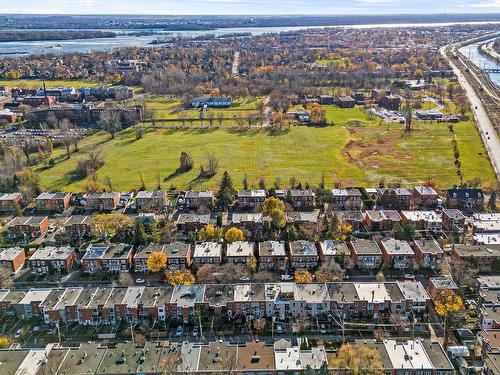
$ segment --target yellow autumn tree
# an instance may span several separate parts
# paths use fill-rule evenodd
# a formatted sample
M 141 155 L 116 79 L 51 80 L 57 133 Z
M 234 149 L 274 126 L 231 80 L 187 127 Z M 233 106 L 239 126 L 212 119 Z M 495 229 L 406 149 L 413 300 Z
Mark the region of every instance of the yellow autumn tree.
M 377 349 L 369 347 L 365 345 L 356 343 L 348 343 L 342 345 L 340 348 L 337 356 L 332 356 L 329 365 L 330 368 L 337 369 L 346 369 L 354 375 L 367 374 L 381 374 L 383 366 L 380 354 Z
M 222 229 L 211 224 L 208 224 L 198 232 L 198 239 L 201 241 L 206 241 L 204 242 L 212 241 L 216 241 L 216 242 L 220 240 L 222 236 Z
M 434 302 L 435 311 L 440 317 L 444 318 L 443 326 L 445 343 L 447 343 L 447 319 L 450 314 L 458 312 L 462 309 L 463 305 L 462 299 L 457 293 L 452 290 L 441 290 L 438 295 Z
M 311 273 L 308 270 L 304 269 L 299 269 L 295 271 L 294 278 L 295 282 L 300 283 L 310 283 L 313 281 L 313 277 Z
M 3 349 L 8 348 L 10 344 L 10 340 L 9 338 L 4 336 L 5 337 L 0 337 L 0 348 Z
M 193 274 L 188 270 L 170 270 L 172 271 L 167 271 L 165 274 L 166 280 L 169 284 L 174 286 L 177 285 L 191 285 L 195 283 L 195 278 Z
M 134 223 L 130 217 L 123 214 L 98 214 L 92 218 L 91 223 L 92 232 L 97 236 L 103 240 L 107 240 L 112 238 L 116 236 L 119 231 L 124 232 L 132 230 Z
M 352 232 L 352 226 L 348 223 L 344 221 L 339 221 L 335 228 L 333 228 L 332 233 L 332 239 L 336 240 L 337 241 L 347 241 L 349 238 Z
M 255 256 L 251 255 L 246 260 L 246 265 L 248 269 L 252 272 L 255 272 L 257 268 L 257 260 Z
M 268 215 L 270 214 L 272 210 L 277 209 L 283 211 L 285 210 L 285 206 L 284 202 L 279 199 L 274 197 L 270 197 L 265 200 L 262 206 L 262 209 L 264 213 Z
M 165 269 L 166 267 L 167 261 L 167 257 L 165 253 L 160 251 L 155 251 L 148 257 L 147 261 L 147 265 L 148 269 L 152 272 L 159 272 Z
M 436 312 L 439 316 L 444 317 L 451 313 L 460 311 L 462 309 L 463 303 L 462 299 L 457 293 L 452 290 L 442 290 L 439 294 L 437 298 L 434 303 Z
M 234 227 L 230 227 L 226 232 L 224 236 L 224 239 L 228 242 L 244 241 L 245 239 L 243 231 L 241 229 Z

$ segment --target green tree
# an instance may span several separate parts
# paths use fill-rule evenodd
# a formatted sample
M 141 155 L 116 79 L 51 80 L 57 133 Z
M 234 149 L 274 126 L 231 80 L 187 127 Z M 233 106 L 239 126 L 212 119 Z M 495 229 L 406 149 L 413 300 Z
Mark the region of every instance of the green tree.
M 234 200 L 235 190 L 233 186 L 232 180 L 228 172 L 226 170 L 223 175 L 219 184 L 219 189 L 216 196 L 216 205 L 224 209 L 228 209 L 232 205 Z
M 147 242 L 147 235 L 144 226 L 143 222 L 139 220 L 136 220 L 134 231 L 134 244 L 137 246 L 145 245 Z
M 414 239 L 415 235 L 416 234 L 415 229 L 412 223 L 408 221 L 407 221 L 400 223 L 396 223 L 394 227 L 394 235 L 395 239 L 400 240 L 411 241 Z

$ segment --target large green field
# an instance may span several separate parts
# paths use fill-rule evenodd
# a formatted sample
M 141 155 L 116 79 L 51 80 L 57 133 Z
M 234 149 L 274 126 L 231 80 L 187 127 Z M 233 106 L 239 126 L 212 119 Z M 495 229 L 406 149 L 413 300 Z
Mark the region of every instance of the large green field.
M 64 150 L 56 150 L 53 156 L 57 163 L 53 168 L 46 168 L 42 165 L 38 166 L 43 188 L 57 190 L 84 191 L 86 180 L 72 181 L 72 173 L 79 158 L 83 158 L 88 151 L 95 148 L 102 150 L 107 162 L 98 172 L 98 179 L 103 181 L 110 176 L 115 190 L 130 190 L 140 186 L 140 173 L 144 174 L 148 189 L 154 189 L 157 173 L 165 190 L 172 184 L 179 189 L 192 188 L 215 188 L 224 170 L 228 170 L 237 187 L 241 187 L 241 181 L 246 173 L 252 184 L 257 185 L 259 179 L 264 178 L 270 187 L 278 177 L 286 187 L 291 176 L 304 183 L 318 184 L 323 174 L 329 187 L 340 181 L 349 185 L 358 184 L 376 186 L 382 177 L 389 181 L 400 181 L 409 185 L 419 183 L 431 177 L 443 189 L 458 183 L 454 166 L 450 132 L 445 124 L 417 123 L 412 134 L 405 136 L 401 124 L 379 124 L 378 120 L 368 118 L 360 109 L 344 110 L 332 106 L 327 112 L 328 116 L 336 125 L 324 128 L 294 127 L 278 135 L 273 135 L 263 130 L 255 128 L 240 131 L 235 128 L 189 129 L 162 129 L 150 130 L 140 139 L 136 141 L 133 129 L 123 131 L 112 141 L 106 133 L 98 133 L 81 142 L 79 151 L 69 160 L 64 160 Z M 478 134 L 472 122 L 462 122 L 454 126 L 461 155 L 462 168 L 466 181 L 478 177 L 484 182 L 494 180 L 495 176 Z M 205 163 L 206 153 L 213 153 L 219 160 L 219 173 L 210 180 L 198 179 L 200 165 Z M 182 151 L 190 153 L 196 165 L 190 172 L 175 174 L 179 164 L 179 156 Z
M 59 87 L 91 87 L 101 85 L 105 85 L 94 81 L 80 80 L 47 80 L 35 79 L 31 80 L 21 79 L 17 79 L 15 80 L 0 80 L 0 86 L 7 86 L 25 88 L 38 88 L 42 87 L 44 82 L 47 88 Z

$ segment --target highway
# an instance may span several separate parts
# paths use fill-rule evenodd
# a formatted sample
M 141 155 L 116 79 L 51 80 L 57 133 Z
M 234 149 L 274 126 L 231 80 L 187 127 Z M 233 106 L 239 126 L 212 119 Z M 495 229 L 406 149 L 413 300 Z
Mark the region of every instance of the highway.
M 452 59 L 449 59 L 444 49 L 448 47 L 443 47 L 440 51 L 443 56 L 448 60 L 457 77 L 460 84 L 465 91 L 471 105 L 471 108 L 484 144 L 486 148 L 496 174 L 498 180 L 500 181 L 500 140 L 490 119 L 480 99 L 469 82 L 468 82 Z

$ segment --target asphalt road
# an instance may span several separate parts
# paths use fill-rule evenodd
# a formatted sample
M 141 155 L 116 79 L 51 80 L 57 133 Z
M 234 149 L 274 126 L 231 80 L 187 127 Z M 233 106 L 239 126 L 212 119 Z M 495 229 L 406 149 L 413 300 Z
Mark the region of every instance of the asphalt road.
M 442 55 L 448 60 L 457 77 L 460 84 L 464 90 L 471 104 L 471 106 L 479 131 L 488 153 L 498 180 L 500 180 L 500 140 L 488 115 L 480 99 L 469 82 L 465 79 L 460 70 L 451 59 L 448 59 L 443 47 L 441 50 Z

